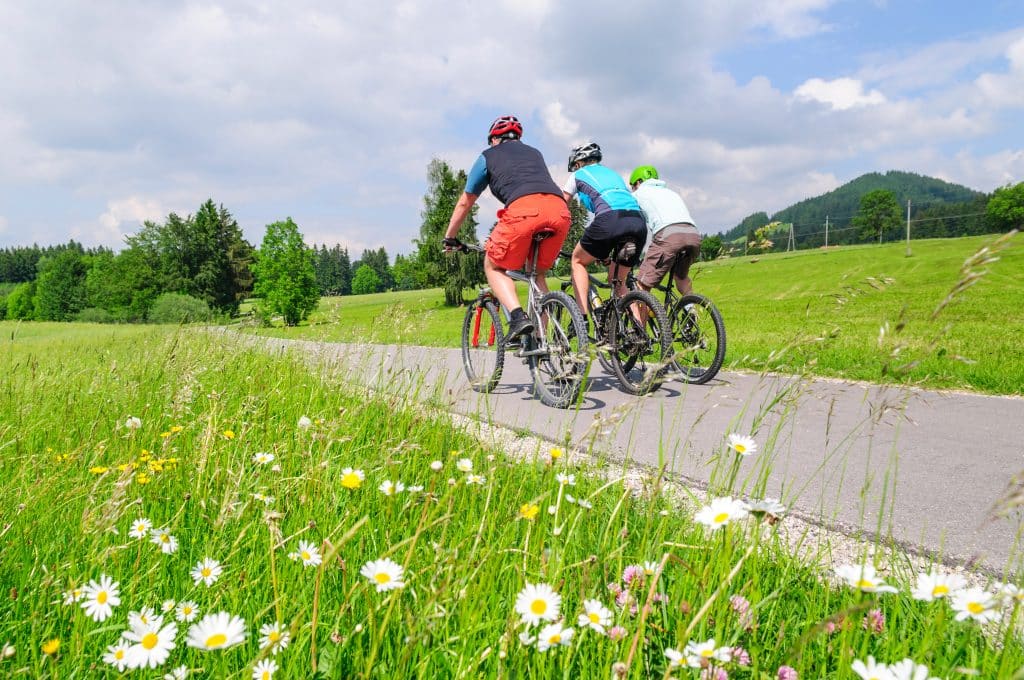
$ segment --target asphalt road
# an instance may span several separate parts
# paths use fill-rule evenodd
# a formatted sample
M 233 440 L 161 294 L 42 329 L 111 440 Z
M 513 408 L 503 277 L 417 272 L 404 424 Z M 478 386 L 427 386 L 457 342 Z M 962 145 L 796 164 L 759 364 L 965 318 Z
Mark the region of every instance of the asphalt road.
M 890 537 L 905 548 L 934 555 L 951 564 L 972 563 L 995 574 L 1015 570 L 1020 564 L 1018 517 L 992 519 L 992 508 L 1018 473 L 1024 474 L 1024 399 L 887 387 L 834 381 L 724 372 L 707 386 L 689 386 L 671 381 L 649 397 L 636 398 L 621 392 L 615 379 L 596 366 L 581 408 L 573 411 L 548 408 L 532 395 L 529 371 L 518 358 L 508 357 L 500 386 L 487 396 L 469 390 L 458 350 L 405 346 L 346 345 L 266 339 L 268 344 L 286 351 L 294 349 L 340 362 L 349 381 L 441 401 L 452 410 L 619 459 L 654 468 L 664 464 L 667 472 L 699 486 L 723 479 L 724 466 L 717 462 L 727 433 L 753 434 L 761 451 L 741 462 L 735 488 L 746 496 L 760 481 L 763 494 L 779 498 L 801 515 L 842 531 Z

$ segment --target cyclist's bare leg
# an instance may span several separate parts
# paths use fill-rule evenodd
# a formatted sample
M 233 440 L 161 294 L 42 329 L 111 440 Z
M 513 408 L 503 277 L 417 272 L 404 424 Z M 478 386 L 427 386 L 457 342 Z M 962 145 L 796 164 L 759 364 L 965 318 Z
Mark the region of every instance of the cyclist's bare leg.
M 692 281 L 688 276 L 683 278 L 673 275 L 676 287 L 680 294 L 684 296 L 690 294 L 692 291 Z
M 578 304 L 584 316 L 589 314 L 588 298 L 589 286 L 589 279 L 586 267 L 597 260 L 585 251 L 578 243 L 573 250 L 571 262 L 572 264 L 572 278 L 574 293 Z
M 521 304 L 515 286 L 515 282 L 507 275 L 506 270 L 493 263 L 489 256 L 485 256 L 484 261 L 485 276 L 492 291 L 499 301 L 510 313 L 516 309 L 521 309 Z

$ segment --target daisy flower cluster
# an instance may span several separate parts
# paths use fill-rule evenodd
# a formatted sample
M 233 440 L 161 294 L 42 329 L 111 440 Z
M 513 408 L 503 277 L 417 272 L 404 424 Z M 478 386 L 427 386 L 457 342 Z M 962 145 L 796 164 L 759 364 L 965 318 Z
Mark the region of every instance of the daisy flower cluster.
M 863 680 L 940 680 L 936 677 L 931 675 L 929 668 L 925 665 L 916 663 L 913 659 L 906 658 L 896 663 L 889 665 L 877 662 L 873 656 L 868 656 L 866 661 L 858 659 L 852 662 L 851 667 L 855 674 Z
M 550 649 L 570 645 L 575 634 L 575 629 L 564 625 L 560 613 L 562 598 L 549 584 L 527 584 L 516 597 L 515 610 L 520 616 L 521 623 L 528 628 L 518 636 L 524 646 L 535 646 L 539 652 L 546 652 Z M 532 629 L 540 625 L 538 631 Z

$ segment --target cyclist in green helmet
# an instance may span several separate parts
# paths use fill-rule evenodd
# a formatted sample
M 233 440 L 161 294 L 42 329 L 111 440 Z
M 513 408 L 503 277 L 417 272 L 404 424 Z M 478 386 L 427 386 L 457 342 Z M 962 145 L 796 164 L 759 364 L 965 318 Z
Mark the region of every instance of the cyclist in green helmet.
M 644 290 L 649 291 L 661 282 L 667 272 L 671 270 L 675 284 L 681 294 L 686 295 L 692 291 L 692 283 L 689 277 L 690 265 L 699 258 L 701 236 L 682 197 L 670 188 L 660 179 L 656 168 L 650 165 L 642 165 L 634 169 L 630 177 L 630 186 L 644 216 L 650 235 L 647 241 L 648 246 L 638 272 L 637 281 Z

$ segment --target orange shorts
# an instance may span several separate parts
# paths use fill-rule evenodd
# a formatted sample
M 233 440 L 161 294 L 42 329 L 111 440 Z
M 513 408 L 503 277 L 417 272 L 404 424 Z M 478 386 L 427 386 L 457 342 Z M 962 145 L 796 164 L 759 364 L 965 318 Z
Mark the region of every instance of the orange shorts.
M 548 194 L 530 194 L 517 199 L 498 212 L 498 221 L 484 245 L 487 256 L 498 268 L 515 270 L 522 268 L 527 261 L 534 233 L 545 230 L 554 230 L 554 235 L 539 242 L 538 269 L 547 271 L 553 265 L 567 236 L 571 222 L 570 213 L 566 202 L 562 197 Z

